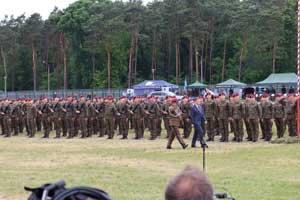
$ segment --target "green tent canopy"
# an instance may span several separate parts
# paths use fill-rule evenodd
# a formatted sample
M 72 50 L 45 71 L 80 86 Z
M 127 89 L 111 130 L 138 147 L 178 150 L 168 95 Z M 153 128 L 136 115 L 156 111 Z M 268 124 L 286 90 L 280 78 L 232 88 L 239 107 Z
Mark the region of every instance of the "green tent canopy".
M 257 82 L 256 85 L 292 85 L 297 84 L 297 75 L 294 73 L 272 73 L 264 80 L 260 82 Z
M 246 85 L 245 83 L 239 82 L 232 79 L 229 79 L 229 80 L 222 82 L 216 85 L 216 87 L 221 88 L 227 88 L 236 87 L 234 88 L 241 87 L 245 87 Z
M 187 86 L 187 88 L 205 88 L 208 86 L 204 84 L 203 84 L 198 81 L 194 82 L 194 83 Z

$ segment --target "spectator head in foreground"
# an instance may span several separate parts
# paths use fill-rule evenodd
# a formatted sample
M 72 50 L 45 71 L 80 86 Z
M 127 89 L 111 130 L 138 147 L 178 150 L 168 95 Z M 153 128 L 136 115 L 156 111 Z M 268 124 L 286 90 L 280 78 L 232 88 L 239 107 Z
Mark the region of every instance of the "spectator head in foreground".
M 197 168 L 189 166 L 188 166 L 179 174 L 173 178 L 171 180 L 168 184 L 165 191 L 165 200 L 213 200 L 214 193 L 213 192 L 213 188 L 211 184 L 206 175 Z

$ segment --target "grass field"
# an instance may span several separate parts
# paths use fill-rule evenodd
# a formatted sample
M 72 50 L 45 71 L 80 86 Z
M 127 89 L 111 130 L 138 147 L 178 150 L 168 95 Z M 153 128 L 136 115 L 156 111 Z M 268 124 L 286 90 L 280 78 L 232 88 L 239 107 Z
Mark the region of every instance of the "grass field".
M 101 188 L 108 192 L 116 200 L 162 200 L 165 187 L 169 179 L 189 164 L 202 168 L 202 152 L 200 148 L 182 150 L 176 140 L 173 145 L 174 150 L 165 150 L 166 140 L 162 139 L 151 141 L 146 139 L 139 141 L 132 140 L 124 141 L 118 139 L 110 140 L 96 138 L 63 140 L 47 139 L 41 139 L 39 134 L 35 139 L 29 139 L 22 136 L 5 139 L 0 138 L 0 199 L 11 200 L 26 199 L 30 195 L 23 190 L 23 186 L 38 186 L 47 182 L 53 182 L 59 179 L 65 179 L 68 187 L 73 186 L 86 185 Z M 272 144 L 263 142 L 255 143 L 245 142 L 241 144 L 233 143 L 224 144 L 224 143 L 215 142 L 210 144 L 206 155 L 207 161 L 207 173 L 213 184 L 216 192 L 222 192 L 227 191 L 233 194 L 237 200 L 300 200 L 300 144 Z

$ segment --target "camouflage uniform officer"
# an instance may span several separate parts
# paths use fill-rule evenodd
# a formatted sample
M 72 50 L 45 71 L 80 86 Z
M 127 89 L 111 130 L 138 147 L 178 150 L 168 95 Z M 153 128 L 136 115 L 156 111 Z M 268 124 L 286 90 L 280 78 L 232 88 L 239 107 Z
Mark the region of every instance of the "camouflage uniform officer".
M 144 132 L 144 117 L 145 113 L 143 104 L 141 104 L 141 98 L 139 97 L 135 97 L 134 100 L 131 111 L 132 116 L 133 126 L 135 130 L 135 138 L 133 139 L 139 139 L 143 138 Z
M 104 116 L 105 108 L 105 104 L 102 97 L 100 97 L 97 99 L 97 103 L 96 108 L 98 112 L 97 119 L 98 119 L 99 133 L 99 137 L 103 137 L 105 134 L 105 125 Z
M 63 111 L 61 114 L 62 118 L 61 116 L 62 122 L 62 130 L 63 134 L 62 135 L 63 137 L 67 137 L 68 130 L 68 126 L 66 114 L 67 112 L 64 106 L 65 106 L 66 102 L 64 99 L 60 99 L 60 101 Z
M 251 138 L 253 142 L 257 142 L 258 140 L 259 132 L 258 123 L 259 125 L 259 120 L 261 116 L 261 110 L 260 105 L 256 102 L 255 97 L 253 94 L 248 95 L 249 99 L 250 97 L 250 101 L 249 103 L 246 107 L 245 111 L 248 123 L 249 123 L 249 128 L 251 136 Z
M 219 98 L 219 103 L 217 103 L 218 122 L 219 126 L 219 133 L 221 134 L 221 138 L 220 141 L 223 142 L 228 142 L 229 136 L 228 123 L 230 107 L 229 101 L 228 103 L 225 98 L 225 94 L 224 93 L 220 93 Z
M 183 149 L 187 148 L 188 144 L 185 144 L 184 140 L 182 139 L 179 131 L 179 127 L 180 127 L 182 122 L 181 115 L 182 114 L 180 109 L 177 105 L 176 102 L 177 104 L 176 98 L 172 99 L 172 104 L 169 108 L 169 113 L 168 111 L 170 118 L 169 117 L 169 122 L 171 129 L 170 136 L 169 136 L 167 145 L 167 149 L 171 149 L 172 142 L 174 141 L 175 137 L 177 138 Z
M 36 119 L 35 121 L 37 114 L 37 110 L 35 104 L 34 104 L 32 99 L 28 99 L 26 102 L 24 111 L 25 120 L 27 129 L 27 136 L 31 138 L 35 136 L 36 130 Z
M 39 112 L 41 114 L 42 118 L 43 130 L 44 128 L 44 134 L 43 138 L 49 138 L 51 122 L 50 119 L 50 113 L 51 113 L 55 112 L 51 109 L 49 102 L 48 104 L 48 100 L 47 97 L 44 97 L 42 100 L 42 102 Z
M 252 141 L 252 137 L 250 128 L 249 121 L 247 119 L 247 113 L 244 113 L 244 121 L 246 129 L 247 137 L 246 139 L 249 141 Z M 250 98 L 248 97 L 251 95 L 246 95 L 245 100 L 243 106 L 244 106 L 244 110 L 245 112 L 250 102 Z
M 88 135 L 86 136 L 90 137 L 94 134 L 97 134 L 97 129 L 95 128 L 98 128 L 94 126 L 94 121 L 97 116 L 98 111 L 96 110 L 96 106 L 95 108 L 93 101 L 92 103 L 90 98 L 89 100 L 88 98 L 87 102 L 88 112 L 88 116 L 87 114 L 88 118 Z
M 215 126 L 216 108 L 216 103 L 212 100 L 212 96 L 211 93 L 207 93 L 205 102 L 203 104 L 203 108 L 207 122 L 206 131 L 207 131 L 208 139 L 207 141 L 214 141 L 215 131 Z
M 11 120 L 12 108 L 11 101 L 7 99 L 6 99 L 4 103 L 3 108 L 1 114 L 3 117 L 3 131 L 4 137 L 10 137 L 11 131 Z
M 290 93 L 292 94 L 289 94 L 287 103 L 286 104 L 285 111 L 286 109 L 286 123 L 288 128 L 289 136 L 293 137 L 296 136 L 297 136 L 297 125 L 296 120 L 297 114 L 297 104 L 295 100 L 296 96 L 294 93 Z
M 147 115 L 146 119 L 147 118 L 149 122 L 148 125 L 149 130 L 151 134 L 150 140 L 152 140 L 156 139 L 159 133 L 159 126 L 160 126 L 159 122 L 160 114 L 160 110 L 159 106 L 156 101 L 156 99 L 154 96 L 150 96 L 148 99 L 148 106 L 146 111 L 145 112 Z
M 267 94 L 263 94 L 262 96 L 262 100 L 261 104 L 262 114 L 261 118 L 263 122 L 264 126 L 263 125 L 265 135 L 265 139 L 266 141 L 270 141 L 272 137 L 272 133 L 273 119 L 274 110 L 273 109 L 273 105 L 269 100 L 269 95 Z
M 74 117 L 75 118 L 74 121 L 74 136 L 77 137 L 79 132 L 80 129 L 81 131 L 80 120 L 80 103 L 75 97 L 73 100 L 73 104 L 75 108 L 78 112 L 75 112 Z
M 76 107 L 74 103 L 73 102 L 73 98 L 70 96 L 67 97 L 67 101 L 64 105 L 64 108 L 66 111 L 67 126 L 68 132 L 68 137 L 69 139 L 74 137 L 75 131 L 74 133 L 75 123 L 75 114 L 79 112 Z
M 21 112 L 21 106 L 19 102 L 17 101 L 13 101 L 12 106 L 12 114 L 11 118 L 12 130 L 14 131 L 14 135 L 18 135 L 19 131 L 19 127 L 20 127 L 19 123 L 20 123 L 19 117 L 22 115 Z
M 282 94 L 276 94 L 275 98 L 275 102 L 273 108 L 274 106 L 274 118 L 277 131 L 277 136 L 278 138 L 282 138 L 284 134 L 284 128 L 285 112 L 285 108 L 281 101 L 282 99 Z
M 80 132 L 81 130 L 81 138 L 83 138 L 87 137 L 88 127 L 87 129 L 88 123 L 87 125 L 88 121 L 88 108 L 85 97 L 83 96 L 81 96 L 80 99 L 78 109 L 80 113 L 79 114 Z
M 237 142 L 242 142 L 243 140 L 244 132 L 243 128 L 243 124 L 244 112 L 245 112 L 244 108 L 245 108 L 240 100 L 240 97 L 238 93 L 236 93 L 232 95 L 231 100 L 232 98 L 232 102 L 230 105 L 230 121 L 234 122 L 233 123 L 234 134 Z
M 161 112 L 163 115 L 164 126 L 166 130 L 167 134 L 166 138 L 168 138 L 170 134 L 171 130 L 169 123 L 169 116 L 168 114 L 169 108 L 171 104 L 171 99 L 172 101 L 171 97 L 169 97 L 167 96 L 164 103 L 163 104 L 161 110 Z
M 62 118 L 66 110 L 63 107 L 58 97 L 55 97 L 54 100 L 53 104 L 54 118 L 55 122 L 54 120 L 54 125 L 56 132 L 56 137 L 54 138 L 59 138 L 61 137 L 62 127 Z
M 124 96 L 121 96 L 117 105 L 117 110 L 119 114 L 120 112 L 119 121 L 119 134 L 123 136 L 122 137 L 121 139 L 128 139 L 128 133 L 129 125 L 128 121 L 129 111 L 129 107 L 127 103 L 127 98 Z
M 192 126 L 190 118 L 190 113 L 191 105 L 189 101 L 189 97 L 188 96 L 184 96 L 182 100 L 182 103 L 180 104 L 180 108 L 182 112 L 183 127 L 184 131 L 183 136 L 184 134 L 184 138 L 189 138 L 192 128 Z
M 39 112 L 37 112 L 36 123 L 37 131 L 40 132 L 42 128 L 42 114 Z M 39 101 L 38 101 L 34 102 L 34 103 L 38 111 L 41 110 L 42 103 Z
M 218 114 L 214 115 L 216 116 L 215 118 L 214 125 L 215 129 L 214 130 L 215 136 L 221 135 L 220 134 L 220 129 L 219 120 L 219 116 Z M 214 99 L 215 104 L 218 105 L 218 104 L 220 101 L 220 100 L 219 96 L 214 96 L 213 101 Z
M 108 136 L 108 139 L 113 139 L 115 131 L 115 119 L 118 114 L 115 104 L 113 102 L 113 97 L 111 96 L 107 96 L 105 100 L 105 106 L 104 110 L 105 110 L 104 114 L 105 126 Z

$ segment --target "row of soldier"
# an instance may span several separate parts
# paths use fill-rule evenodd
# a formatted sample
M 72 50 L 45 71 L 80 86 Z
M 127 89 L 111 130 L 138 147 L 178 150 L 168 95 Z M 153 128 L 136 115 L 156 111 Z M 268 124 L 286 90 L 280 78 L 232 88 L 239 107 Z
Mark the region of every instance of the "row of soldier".
M 136 97 L 130 100 L 123 96 L 117 101 L 111 96 L 88 99 L 83 96 L 78 100 L 70 96 L 65 99 L 55 98 L 50 100 L 45 97 L 38 101 L 30 99 L 11 100 L 9 99 L 1 100 L 0 111 L 0 121 L 2 129 L 2 134 L 6 137 L 21 134 L 26 127 L 27 137 L 34 137 L 36 132 L 43 130 L 44 134 L 43 138 L 49 138 L 50 131 L 54 129 L 56 132 L 56 138 L 64 137 L 71 138 L 78 136 L 85 138 L 94 135 L 101 137 L 108 134 L 108 139 L 113 139 L 118 126 L 119 133 L 123 139 L 128 139 L 128 129 L 134 129 L 135 133 L 135 139 L 140 139 L 144 137 L 145 128 L 149 129 L 151 141 L 161 135 L 161 125 L 163 120 L 168 138 L 171 133 L 170 120 L 172 117 L 169 108 L 174 102 L 174 97 L 168 97 L 163 101 L 153 96 L 147 98 L 143 97 Z M 268 141 L 272 139 L 272 129 L 273 121 L 275 121 L 278 138 L 283 137 L 287 125 L 290 136 L 296 136 L 296 102 L 298 98 L 295 94 L 291 94 L 286 98 L 277 93 L 274 103 L 269 100 L 268 94 L 262 95 L 260 102 L 255 101 L 254 95 L 247 95 L 245 101 L 241 101 L 239 94 L 234 94 L 227 100 L 225 94 L 222 93 L 216 97 L 209 93 L 205 97 L 201 98 L 203 110 L 207 121 L 202 126 L 206 133 L 208 141 L 214 141 L 216 135 L 220 134 L 222 142 L 229 142 L 229 128 L 234 134 L 234 140 L 238 142 L 243 141 L 244 135 L 244 124 L 245 126 L 248 140 L 256 142 L 259 136 L 259 125 L 261 128 L 262 138 Z M 175 102 L 180 110 L 180 123 L 178 126 L 183 128 L 183 137 L 188 138 L 192 130 L 192 126 L 189 114 L 193 102 L 186 95 L 181 101 Z

